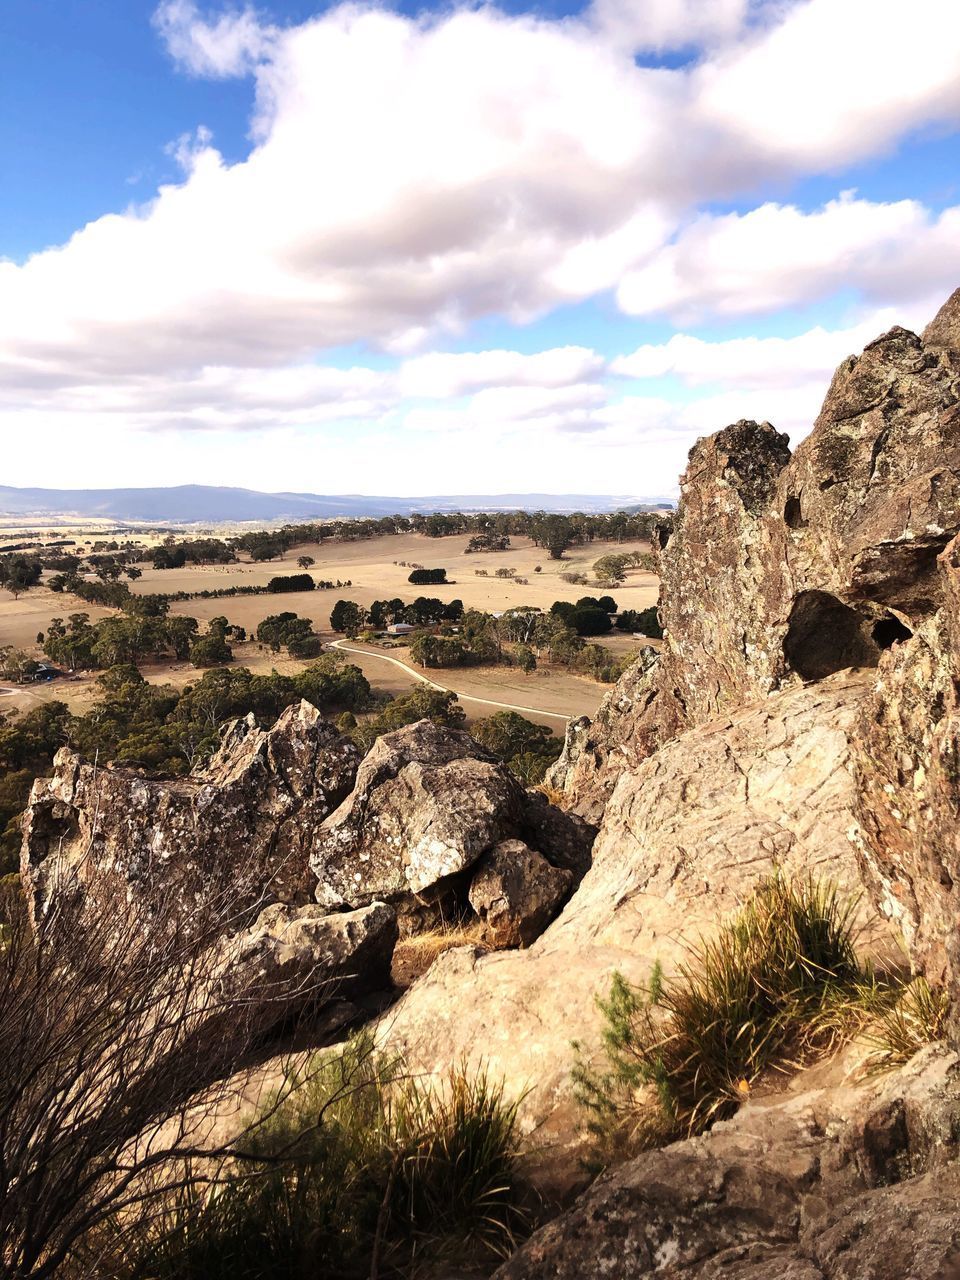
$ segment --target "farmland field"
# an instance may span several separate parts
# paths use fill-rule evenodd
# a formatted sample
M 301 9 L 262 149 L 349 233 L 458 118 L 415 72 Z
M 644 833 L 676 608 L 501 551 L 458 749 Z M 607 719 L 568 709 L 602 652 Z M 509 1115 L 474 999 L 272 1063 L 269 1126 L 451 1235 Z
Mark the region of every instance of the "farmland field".
M 637 549 L 639 544 L 593 543 L 568 550 L 562 561 L 553 561 L 527 538 L 515 537 L 508 552 L 464 554 L 469 535 L 430 538 L 413 533 L 355 541 L 294 546 L 282 557 L 268 562 L 158 570 L 148 567 L 130 589 L 138 593 L 220 590 L 235 586 L 264 585 L 274 576 L 298 572 L 297 557 L 310 554 L 317 562 L 308 570 L 316 580 L 349 581 L 352 585 L 325 591 L 188 600 L 171 604 L 171 612 L 206 620 L 221 614 L 251 633 L 266 615 L 287 609 L 311 620 L 327 641 L 337 638 L 330 628 L 330 611 L 338 599 L 346 597 L 367 608 L 374 600 L 398 597 L 411 601 L 420 594 L 492 612 L 525 605 L 547 609 L 556 600 L 574 601 L 585 594 L 598 594 L 600 589 L 562 582 L 560 573 L 589 573 L 592 563 L 606 553 Z M 562 717 L 594 713 L 607 686 L 561 669 L 542 668 L 528 676 L 509 666 L 426 673 L 435 681 L 468 697 L 531 708 L 533 717 L 562 733 Z M 82 610 L 97 619 L 110 612 L 39 586 L 16 599 L 0 594 L 0 644 L 35 650 L 37 634 L 47 628 L 51 618 Z M 0 709 L 59 698 L 82 710 L 95 697 L 95 674 L 73 680 L 26 688 L 0 700 Z M 416 677 L 383 660 L 382 652 L 371 651 L 345 655 L 362 669 L 374 687 L 394 695 L 414 686 Z M 625 584 L 610 591 L 622 608 L 641 609 L 657 602 L 658 579 L 647 571 L 633 570 Z M 249 643 L 234 646 L 236 662 L 257 671 L 294 672 L 307 665 Z M 144 665 L 144 676 L 153 682 L 182 685 L 198 678 L 198 672 L 188 663 Z M 407 580 L 413 564 L 446 569 L 449 581 L 446 585 L 412 586 Z M 619 654 L 637 645 L 631 636 L 614 633 L 600 641 Z M 468 718 L 492 714 L 497 707 L 464 701 Z M 511 567 L 526 584 L 495 576 L 498 567 Z M 409 662 L 405 649 L 391 655 Z

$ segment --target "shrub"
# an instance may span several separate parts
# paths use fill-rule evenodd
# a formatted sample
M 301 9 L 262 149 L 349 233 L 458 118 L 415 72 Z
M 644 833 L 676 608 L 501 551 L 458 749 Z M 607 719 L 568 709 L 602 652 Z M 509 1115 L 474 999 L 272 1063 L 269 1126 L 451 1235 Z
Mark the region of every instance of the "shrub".
M 516 1109 L 482 1071 L 469 1076 L 464 1067 L 454 1068 L 440 1086 L 424 1085 L 408 1077 L 402 1059 L 376 1053 L 370 1034 L 363 1033 L 340 1050 L 324 1055 L 305 1081 L 289 1080 L 282 1103 L 271 1097 L 249 1128 L 255 1136 L 243 1154 L 221 1169 L 212 1186 L 186 1177 L 186 1192 L 170 1197 L 153 1230 L 128 1251 L 124 1274 L 166 1280 L 262 1280 L 306 1274 L 344 1277 L 413 1272 L 419 1262 L 492 1261 L 509 1253 L 529 1225 L 516 1166 L 517 1132 Z
M 632 987 L 617 973 L 608 999 L 597 1001 L 606 1023 L 603 1035 L 604 1068 L 597 1072 L 580 1056 L 574 1073 L 578 1096 L 591 1115 L 590 1123 L 602 1157 L 704 1131 L 716 1120 L 730 1116 L 765 1070 L 816 1055 L 861 1025 L 866 1015 L 865 990 L 879 990 L 871 974 L 859 962 L 855 953 L 854 902 L 843 898 L 835 886 L 804 880 L 788 880 L 778 876 L 762 884 L 738 914 L 710 941 L 701 941 L 674 978 L 665 980 L 656 967 L 647 989 Z
M 293 575 L 277 576 L 270 579 L 267 584 L 267 591 L 271 593 L 311 591 L 315 589 L 315 581 L 309 573 L 302 573 Z
M 419 585 L 432 584 L 446 584 L 446 569 L 440 568 L 435 569 L 415 568 L 407 578 L 410 583 Z

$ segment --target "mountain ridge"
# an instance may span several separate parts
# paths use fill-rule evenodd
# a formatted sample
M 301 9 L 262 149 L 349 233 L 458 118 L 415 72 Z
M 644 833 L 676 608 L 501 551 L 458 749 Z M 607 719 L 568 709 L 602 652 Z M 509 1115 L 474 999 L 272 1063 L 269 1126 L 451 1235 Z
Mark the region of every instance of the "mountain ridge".
M 597 513 L 668 505 L 672 500 L 658 496 L 524 493 L 440 495 L 406 497 L 354 494 L 326 495 L 289 491 L 270 493 L 239 487 L 196 485 L 86 489 L 0 486 L 0 516 L 70 516 L 165 522 L 194 522 L 368 517 L 482 510 L 546 510 L 560 513 L 578 511 Z

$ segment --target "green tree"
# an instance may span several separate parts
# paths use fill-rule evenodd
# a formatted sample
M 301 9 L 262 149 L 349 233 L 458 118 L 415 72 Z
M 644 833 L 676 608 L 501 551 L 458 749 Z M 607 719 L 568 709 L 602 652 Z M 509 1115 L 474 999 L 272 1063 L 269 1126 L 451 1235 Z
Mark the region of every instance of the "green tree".
M 351 636 L 361 629 L 365 619 L 364 610 L 354 602 L 347 600 L 338 600 L 331 611 L 330 623 L 333 630 Z

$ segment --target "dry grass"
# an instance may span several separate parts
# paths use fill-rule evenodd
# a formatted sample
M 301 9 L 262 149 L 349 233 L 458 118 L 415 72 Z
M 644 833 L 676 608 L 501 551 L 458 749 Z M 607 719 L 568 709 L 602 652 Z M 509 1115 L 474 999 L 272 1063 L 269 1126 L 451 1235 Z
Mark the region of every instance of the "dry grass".
M 392 971 L 393 980 L 397 986 L 405 988 L 429 969 L 436 959 L 446 951 L 463 946 L 486 946 L 484 925 L 478 920 L 445 924 L 427 932 L 401 939 L 395 948 Z
M 708 1129 L 715 1120 L 729 1117 L 769 1070 L 788 1070 L 821 1057 L 858 1032 L 892 991 L 856 955 L 855 901 L 841 895 L 836 886 L 807 879 L 786 880 L 778 876 L 760 886 L 734 918 L 724 923 L 715 937 L 696 946 L 675 975 L 665 980 L 657 967 L 647 990 L 632 987 L 617 973 L 608 999 L 597 1001 L 605 1019 L 603 1046 L 604 1065 L 599 1071 L 581 1057 L 574 1072 L 579 1098 L 587 1110 L 601 1161 Z

